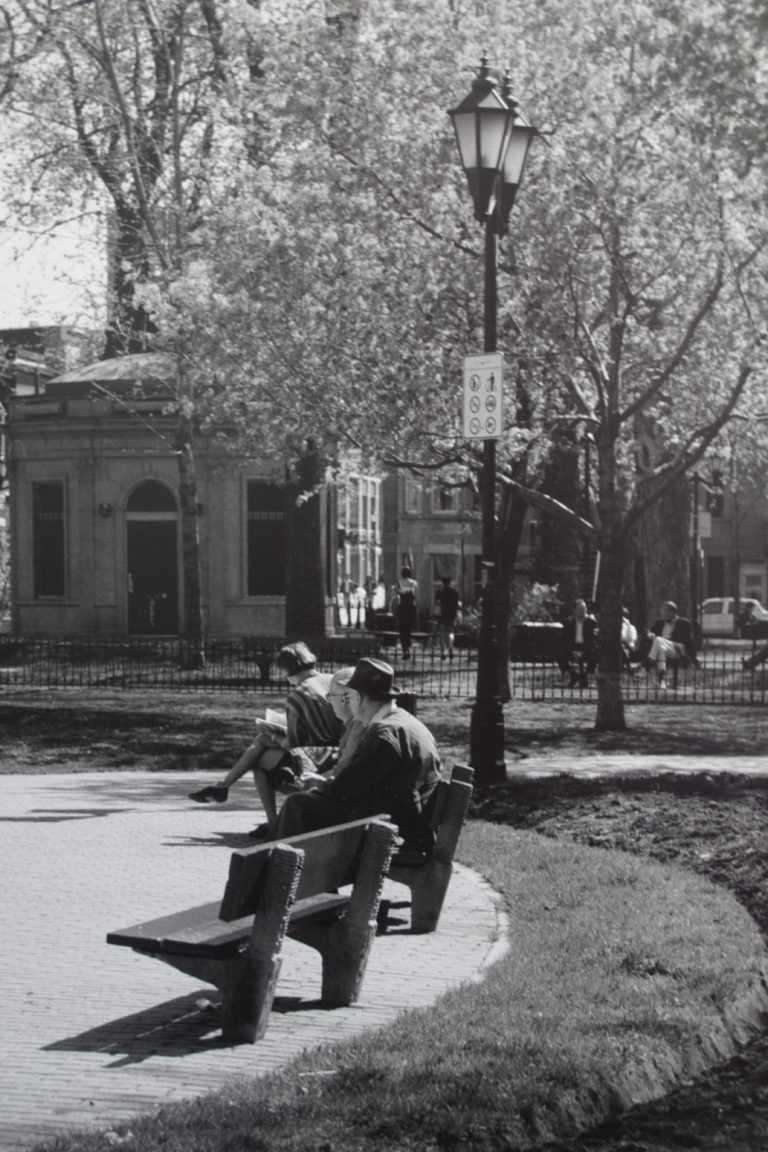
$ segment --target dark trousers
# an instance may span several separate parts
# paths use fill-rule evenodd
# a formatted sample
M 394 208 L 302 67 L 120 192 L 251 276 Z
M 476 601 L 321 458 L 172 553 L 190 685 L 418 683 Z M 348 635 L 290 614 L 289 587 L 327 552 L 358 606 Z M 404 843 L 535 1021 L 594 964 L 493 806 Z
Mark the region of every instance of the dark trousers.
M 270 840 L 276 840 L 298 835 L 359 819 L 368 813 L 345 805 L 316 791 L 294 793 L 287 796 L 270 831 Z
M 584 676 L 592 673 L 596 665 L 595 656 L 582 645 L 574 644 L 570 652 L 562 655 L 558 662 L 560 669 L 564 672 L 569 672 L 573 675 Z

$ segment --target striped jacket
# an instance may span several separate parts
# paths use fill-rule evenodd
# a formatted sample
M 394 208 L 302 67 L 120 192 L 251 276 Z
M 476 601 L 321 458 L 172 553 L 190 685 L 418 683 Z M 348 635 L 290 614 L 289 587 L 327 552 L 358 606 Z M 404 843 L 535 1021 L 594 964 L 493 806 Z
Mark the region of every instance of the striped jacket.
M 290 688 L 286 699 L 288 737 L 291 747 L 336 747 L 339 743 L 343 725 L 334 712 L 328 696 L 332 675 L 313 671 L 300 683 Z

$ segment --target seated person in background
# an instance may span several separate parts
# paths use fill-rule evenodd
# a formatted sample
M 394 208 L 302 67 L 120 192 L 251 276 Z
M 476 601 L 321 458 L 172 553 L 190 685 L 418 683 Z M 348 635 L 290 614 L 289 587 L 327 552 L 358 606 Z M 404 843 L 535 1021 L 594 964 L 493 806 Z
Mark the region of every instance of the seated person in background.
M 595 670 L 597 659 L 597 623 L 594 617 L 588 614 L 586 601 L 578 598 L 574 603 L 573 615 L 564 622 L 561 653 L 558 663 L 561 671 L 570 673 L 570 686 L 574 687 L 578 683 L 580 687 L 587 687 L 588 676 Z
M 667 664 L 669 660 L 682 660 L 697 664 L 692 625 L 689 619 L 677 615 L 677 605 L 672 601 L 665 601 L 661 607 L 662 617 L 654 622 L 646 638 L 646 643 L 650 642 L 644 662 L 646 669 L 650 671 L 657 667 L 659 684 L 665 687 Z
M 432 734 L 416 717 L 395 705 L 394 670 L 385 662 L 366 657 L 359 660 L 347 687 L 354 694 L 355 719 L 367 726 L 351 755 L 339 767 L 334 778 L 312 790 L 287 796 L 266 838 L 275 840 L 383 813 L 388 814 L 396 824 L 408 850 L 430 851 L 434 842 L 425 806 L 440 779 L 440 759 Z
M 302 777 L 319 773 L 331 768 L 336 760 L 332 750 L 338 746 L 342 733 L 342 724 L 329 698 L 332 675 L 316 671 L 316 659 L 305 643 L 299 642 L 283 646 L 276 659 L 277 666 L 285 670 L 290 687 L 285 702 L 287 729 L 257 719 L 259 733 L 253 744 L 249 746 L 219 783 L 189 795 L 192 799 L 202 803 L 212 800 L 222 803 L 227 800 L 229 788 L 247 773 L 251 772 L 268 821 L 274 820 L 277 813 L 275 795 L 277 791 L 292 791 L 302 789 Z
M 629 610 L 626 606 L 622 608 L 622 617 L 620 639 L 621 644 L 623 661 L 625 668 L 630 669 L 632 660 L 637 651 L 638 645 L 638 635 L 636 627 L 631 623 Z
M 742 658 L 742 665 L 745 670 L 752 670 L 768 660 L 768 642 L 755 651 L 750 656 Z

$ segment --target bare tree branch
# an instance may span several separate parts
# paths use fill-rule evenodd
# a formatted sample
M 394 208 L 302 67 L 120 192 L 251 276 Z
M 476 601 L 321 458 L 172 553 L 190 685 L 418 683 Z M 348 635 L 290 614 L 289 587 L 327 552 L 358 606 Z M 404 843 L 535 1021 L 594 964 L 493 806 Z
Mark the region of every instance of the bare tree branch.
M 103 15 L 102 0 L 93 0 L 100 42 L 104 55 L 104 62 L 108 78 L 120 112 L 137 199 L 143 223 L 152 239 L 158 259 L 164 268 L 168 269 L 168 257 L 157 231 L 148 200 L 135 139 L 132 119 L 128 110 L 110 49 L 107 41 Z
M 635 501 L 625 517 L 623 531 L 624 536 L 644 513 L 650 507 L 667 491 L 676 480 L 696 466 L 732 416 L 753 370 L 752 365 L 743 365 L 727 400 L 717 417 L 704 426 L 691 434 L 673 460 L 656 471 L 653 475 L 654 482 L 650 493 L 645 497 Z
M 714 306 L 722 290 L 724 282 L 724 271 L 721 263 L 718 268 L 714 281 L 688 324 L 678 345 L 664 368 L 655 375 L 651 384 L 626 407 L 618 416 L 619 423 L 624 423 L 630 420 L 647 406 L 660 392 L 682 362 L 689 350 L 702 323 Z

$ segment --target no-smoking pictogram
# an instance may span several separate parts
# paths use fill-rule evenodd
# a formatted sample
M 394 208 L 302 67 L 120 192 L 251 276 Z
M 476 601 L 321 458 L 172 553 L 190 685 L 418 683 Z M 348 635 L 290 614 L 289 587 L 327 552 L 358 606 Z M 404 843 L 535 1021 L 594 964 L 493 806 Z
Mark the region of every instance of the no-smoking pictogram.
M 499 353 L 490 353 L 483 355 L 464 358 L 463 437 L 474 439 L 497 439 L 502 435 L 503 389 L 503 356 Z

